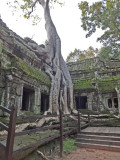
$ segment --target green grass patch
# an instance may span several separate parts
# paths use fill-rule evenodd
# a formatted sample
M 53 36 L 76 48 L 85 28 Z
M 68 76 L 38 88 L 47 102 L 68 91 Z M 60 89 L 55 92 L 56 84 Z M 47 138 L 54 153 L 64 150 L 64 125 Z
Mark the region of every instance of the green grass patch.
M 111 115 L 110 112 L 111 111 L 105 110 L 104 110 L 99 113 L 101 114 L 106 114 Z
M 96 111 L 85 109 L 78 109 L 81 114 L 85 114 L 98 115 L 98 112 Z
M 6 117 L 0 117 L 0 122 L 5 123 L 3 124 L 8 125 L 9 123 L 9 121 L 4 118 Z M 4 130 L 2 129 L 4 128 L 0 127 L 0 131 Z
M 92 122 L 92 126 L 99 126 L 112 127 L 120 127 L 120 119 L 110 119 L 106 120 L 100 120 Z
M 0 117 L 0 122 L 1 122 L 7 125 L 9 124 L 9 121 L 4 118 L 6 117 Z
M 75 143 L 75 139 L 66 139 L 63 144 L 63 150 L 66 152 L 74 151 L 76 148 Z

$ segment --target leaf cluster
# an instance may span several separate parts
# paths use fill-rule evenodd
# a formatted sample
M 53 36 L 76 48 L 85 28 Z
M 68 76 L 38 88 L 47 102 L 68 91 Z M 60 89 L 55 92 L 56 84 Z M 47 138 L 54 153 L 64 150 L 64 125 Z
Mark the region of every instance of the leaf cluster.
M 92 58 L 96 56 L 98 53 L 98 49 L 96 48 L 95 50 L 94 48 L 90 46 L 87 50 L 84 50 L 82 51 L 78 49 L 76 49 L 72 52 L 70 52 L 70 53 L 67 57 L 66 61 L 69 62 L 73 62 L 86 59 L 88 58 Z
M 100 29 L 104 30 L 104 34 L 96 40 L 102 42 L 105 48 L 109 46 L 109 51 L 115 55 L 116 53 L 120 52 L 120 31 L 120 1 L 118 0 L 103 0 L 98 2 L 91 4 L 93 5 L 89 5 L 89 3 L 85 1 L 86 2 L 82 2 L 79 4 L 79 8 L 82 12 L 82 19 L 81 17 L 82 23 L 82 28 L 86 31 L 87 31 L 86 37 L 88 37 L 92 35 L 96 30 L 98 28 L 102 28 Z
M 8 6 L 12 8 L 13 15 L 14 14 L 16 13 L 14 12 L 22 11 L 22 16 L 27 19 L 31 18 L 33 23 L 33 25 L 35 25 L 40 22 L 41 18 L 41 16 L 35 12 L 37 7 L 39 3 L 39 0 L 13 0 L 11 1 L 9 0 L 7 3 Z M 63 4 L 61 1 L 57 0 L 50 0 L 50 7 L 52 7 L 56 4 L 59 4 L 61 7 Z

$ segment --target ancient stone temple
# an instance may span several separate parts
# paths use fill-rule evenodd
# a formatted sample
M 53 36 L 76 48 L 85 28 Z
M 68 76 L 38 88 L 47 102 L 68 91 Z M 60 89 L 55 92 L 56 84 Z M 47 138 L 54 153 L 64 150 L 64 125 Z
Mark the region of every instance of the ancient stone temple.
M 42 113 L 47 110 L 48 110 L 49 104 L 50 79 L 44 70 L 44 65 L 46 62 L 47 57 L 44 48 L 39 47 L 39 53 L 35 51 L 37 49 L 34 47 L 39 45 L 37 43 L 28 38 L 23 39 L 16 34 L 8 28 L 4 22 L 0 18 L 0 105 L 8 106 L 10 109 L 13 104 L 18 105 L 18 114 L 22 113 L 25 111 L 30 111 L 36 113 Z M 120 60 L 112 59 L 108 61 L 104 61 L 97 57 L 96 58 L 88 59 L 77 62 L 67 64 L 73 81 L 74 89 L 74 104 L 76 107 L 76 109 L 86 109 L 99 111 L 104 110 L 118 111 L 118 101 L 117 94 L 114 88 L 120 88 Z
M 68 65 L 71 76 L 73 81 L 74 87 L 74 98 L 76 106 L 76 108 L 80 109 L 99 110 L 99 111 L 103 110 L 118 111 L 118 101 L 117 94 L 115 88 L 120 88 L 120 60 L 116 59 L 113 59 L 106 61 L 101 60 L 100 58 L 96 57 L 97 58 L 93 58 L 84 60 L 77 62 L 69 63 Z
M 29 38 L 23 39 L 17 35 L 17 34 L 10 30 L 2 20 L 0 20 L 0 104 L 6 106 L 11 107 L 15 103 L 18 107 L 18 111 L 31 111 L 35 113 L 38 113 L 43 112 L 48 109 L 49 99 L 50 80 L 49 78 L 42 69 L 44 61 L 43 63 L 43 59 L 47 58 L 45 56 L 42 52 L 37 56 L 36 54 L 31 47 L 27 44 L 30 40 Z

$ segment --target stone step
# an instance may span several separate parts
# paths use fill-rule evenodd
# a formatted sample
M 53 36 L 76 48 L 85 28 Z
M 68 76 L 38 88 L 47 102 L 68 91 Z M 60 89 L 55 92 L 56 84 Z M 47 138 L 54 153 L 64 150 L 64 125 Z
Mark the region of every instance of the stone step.
M 96 149 L 100 149 L 114 151 L 120 151 L 120 146 L 109 145 L 97 144 L 85 143 L 79 142 L 75 142 L 75 144 L 79 147 L 91 148 Z
M 110 133 L 97 132 L 86 132 L 82 131 L 81 134 L 90 135 L 96 135 L 109 136 L 113 136 L 120 137 L 120 133 L 112 133 L 108 132 Z
M 101 146 L 101 144 L 105 145 L 109 145 L 120 146 L 120 141 L 116 141 L 105 139 L 107 140 L 95 139 L 89 139 L 81 138 L 77 138 L 76 141 L 81 143 L 85 143 L 96 144 L 100 144 Z
M 109 136 L 105 135 L 107 136 L 102 135 L 98 135 L 92 134 L 94 135 L 82 134 L 78 134 L 77 139 L 81 138 L 90 139 L 95 139 L 99 140 L 97 139 L 102 140 L 106 140 L 110 141 L 108 140 L 115 141 L 120 141 L 120 137 L 114 136 Z

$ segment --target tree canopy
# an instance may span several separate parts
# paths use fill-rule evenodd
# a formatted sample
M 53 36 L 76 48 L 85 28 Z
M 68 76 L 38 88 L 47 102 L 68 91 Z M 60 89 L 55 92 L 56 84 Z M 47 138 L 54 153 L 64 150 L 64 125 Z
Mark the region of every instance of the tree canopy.
M 31 18 L 33 23 L 33 25 L 35 25 L 40 22 L 41 18 L 41 16 L 38 12 L 34 12 L 36 11 L 38 6 L 37 4 L 40 3 L 40 0 L 8 0 L 8 3 L 7 1 L 8 6 L 12 8 L 12 11 L 14 15 L 16 11 L 17 13 L 19 9 L 19 12 L 21 9 L 22 13 L 20 13 L 24 16 L 23 17 L 28 19 Z M 62 6 L 64 1 L 65 0 L 59 1 L 61 0 L 48 0 L 50 1 L 49 6 L 52 7 L 54 6 L 52 5 L 58 4 Z
M 120 58 L 120 1 L 118 0 L 101 0 L 103 1 L 96 2 L 91 5 L 89 5 L 89 3 L 85 1 L 83 3 L 83 1 L 79 4 L 79 8 L 82 12 L 82 19 L 81 17 L 82 23 L 82 28 L 86 31 L 87 31 L 86 37 L 88 37 L 92 35 L 96 30 L 98 28 L 100 28 L 105 31 L 104 32 L 102 36 L 97 39 L 98 42 L 99 40 L 102 44 L 103 42 L 104 47 L 101 51 L 103 52 L 101 52 L 104 56 L 104 52 L 108 57 L 111 56 L 116 58 Z
M 87 50 L 85 50 L 81 51 L 80 49 L 76 49 L 68 55 L 66 61 L 69 62 L 73 62 L 83 60 L 88 58 L 92 58 L 96 56 L 98 53 L 98 49 L 96 48 L 95 50 L 94 48 L 90 46 Z

